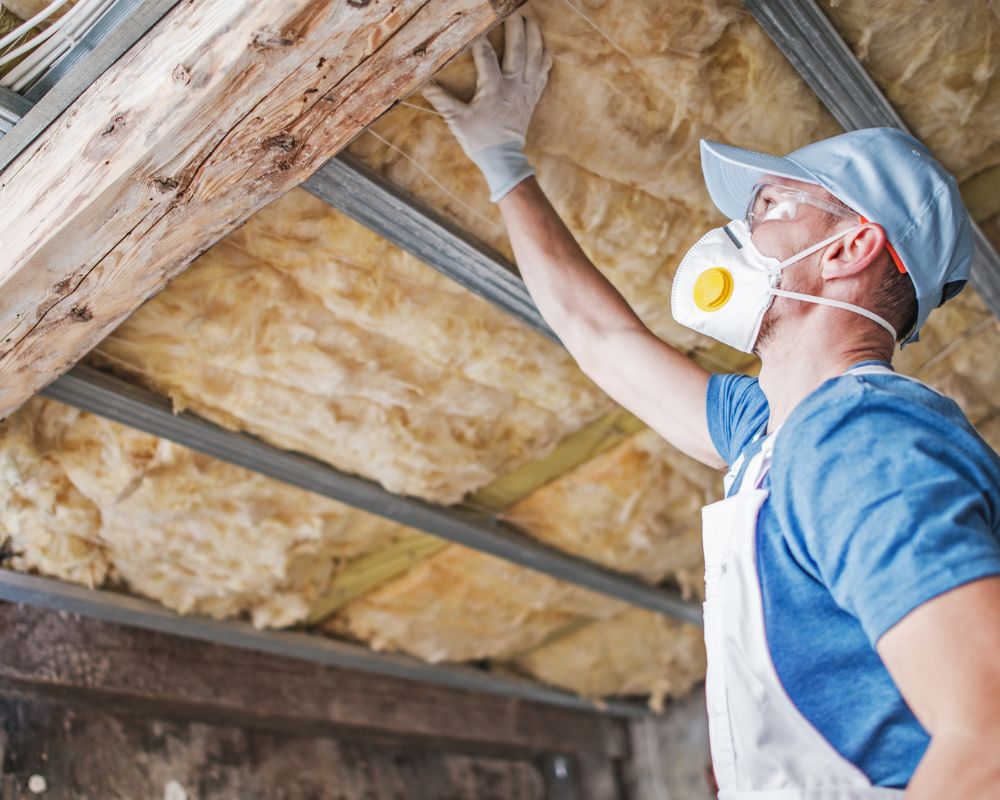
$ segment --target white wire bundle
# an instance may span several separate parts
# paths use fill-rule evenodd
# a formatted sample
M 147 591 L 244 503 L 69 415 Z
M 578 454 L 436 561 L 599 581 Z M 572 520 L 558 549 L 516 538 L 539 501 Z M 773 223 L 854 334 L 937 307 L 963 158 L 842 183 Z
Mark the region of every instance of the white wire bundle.
M 24 59 L 0 79 L 0 85 L 18 92 L 24 92 L 40 79 L 66 55 L 89 31 L 116 0 L 80 0 L 65 14 L 37 35 L 20 44 L 17 42 L 34 27 L 48 18 L 70 0 L 54 0 L 40 12 L 0 39 L 0 67 L 24 55 Z

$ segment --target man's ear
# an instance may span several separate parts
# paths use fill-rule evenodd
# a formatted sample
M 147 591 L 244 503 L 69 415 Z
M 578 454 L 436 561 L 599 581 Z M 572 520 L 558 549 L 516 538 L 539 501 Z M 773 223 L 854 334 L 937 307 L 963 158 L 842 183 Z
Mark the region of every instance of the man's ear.
M 820 262 L 822 277 L 827 280 L 842 277 L 848 277 L 860 273 L 879 258 L 885 247 L 886 237 L 883 229 L 878 223 L 866 222 L 845 233 L 843 237 L 825 249 Z

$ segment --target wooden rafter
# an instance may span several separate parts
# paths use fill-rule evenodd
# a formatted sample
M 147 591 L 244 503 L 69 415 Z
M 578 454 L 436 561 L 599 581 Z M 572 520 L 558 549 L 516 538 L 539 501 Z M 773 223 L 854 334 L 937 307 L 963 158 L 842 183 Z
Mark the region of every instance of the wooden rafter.
M 492 673 L 471 667 L 449 664 L 429 664 L 408 655 L 374 652 L 365 646 L 295 631 L 257 630 L 248 623 L 234 620 L 218 621 L 200 617 L 182 616 L 151 601 L 105 590 L 91 589 L 57 580 L 0 569 L 0 601 L 26 604 L 80 615 L 92 619 L 234 647 L 379 675 L 472 691 L 479 691 L 580 710 L 601 710 L 616 716 L 644 716 L 649 712 L 641 705 L 625 700 L 592 701 L 529 679 Z M 0 666 L 0 680 L 6 669 Z
M 250 0 L 205 0 L 177 5 L 0 173 L 0 242 L 6 257 L 0 267 L 0 417 L 5 417 L 67 369 L 151 295 L 159 291 L 192 260 L 254 212 L 308 177 L 397 98 L 411 91 L 465 45 L 519 5 L 518 0 L 293 0 L 259 4 Z

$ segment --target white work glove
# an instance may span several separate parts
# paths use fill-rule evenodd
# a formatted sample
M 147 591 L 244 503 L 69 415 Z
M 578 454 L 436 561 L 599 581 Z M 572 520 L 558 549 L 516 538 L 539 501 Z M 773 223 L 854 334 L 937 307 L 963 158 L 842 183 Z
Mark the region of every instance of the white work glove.
M 538 24 L 515 13 L 505 20 L 505 44 L 502 70 L 495 52 L 484 35 L 472 43 L 472 53 L 477 69 L 477 83 L 475 95 L 469 103 L 463 103 L 432 81 L 421 93 L 444 118 L 464 151 L 483 173 L 491 190 L 490 201 L 497 202 L 521 181 L 535 173 L 523 153 L 525 138 L 533 110 L 544 89 L 552 62 L 551 56 L 544 48 Z

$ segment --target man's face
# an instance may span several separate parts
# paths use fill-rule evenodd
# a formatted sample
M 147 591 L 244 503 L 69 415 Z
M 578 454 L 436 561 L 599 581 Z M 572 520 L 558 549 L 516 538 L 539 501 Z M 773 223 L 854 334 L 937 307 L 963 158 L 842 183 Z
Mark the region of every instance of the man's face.
M 751 237 L 754 244 L 763 255 L 783 260 L 807 248 L 833 233 L 839 223 L 846 231 L 847 220 L 836 220 L 835 225 L 823 210 L 807 203 L 799 203 L 793 220 L 777 219 L 757 222 Z M 820 250 L 783 270 L 780 279 L 780 287 L 784 290 L 814 295 L 822 294 L 823 282 L 818 265 L 824 250 Z M 777 296 L 764 316 L 754 351 L 758 355 L 783 329 L 787 332 L 787 322 L 803 311 L 803 304 Z M 820 186 L 791 179 L 767 175 L 760 182 L 800 189 L 825 201 L 836 202 L 832 195 Z M 760 195 L 766 200 L 770 191 L 766 186 Z

